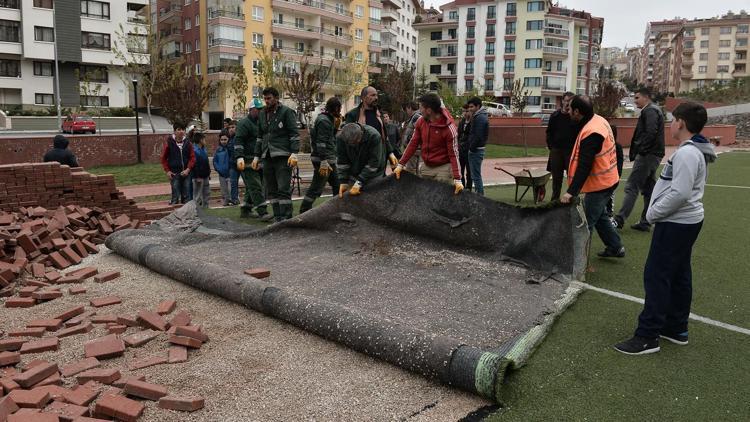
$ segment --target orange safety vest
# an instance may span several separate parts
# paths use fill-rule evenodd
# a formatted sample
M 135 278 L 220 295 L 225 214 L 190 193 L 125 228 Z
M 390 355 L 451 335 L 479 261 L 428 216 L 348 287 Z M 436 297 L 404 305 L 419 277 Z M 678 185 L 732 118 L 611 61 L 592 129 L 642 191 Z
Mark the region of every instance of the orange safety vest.
M 604 141 L 602 147 L 601 152 L 595 156 L 591 171 L 581 190 L 584 193 L 600 191 L 611 187 L 619 182 L 619 175 L 617 169 L 617 163 L 616 148 L 613 133 L 609 124 L 603 117 L 595 114 L 589 122 L 581 129 L 572 152 L 568 170 L 568 185 L 572 183 L 578 165 L 579 159 L 580 144 L 582 140 L 595 133 L 604 137 Z

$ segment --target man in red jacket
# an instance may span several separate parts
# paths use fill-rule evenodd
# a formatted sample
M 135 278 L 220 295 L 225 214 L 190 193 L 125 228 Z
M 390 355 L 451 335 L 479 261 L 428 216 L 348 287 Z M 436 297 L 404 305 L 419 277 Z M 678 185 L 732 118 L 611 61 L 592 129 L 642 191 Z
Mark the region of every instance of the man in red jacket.
M 448 110 L 442 107 L 439 96 L 431 92 L 420 97 L 419 102 L 422 116 L 416 123 L 413 135 L 394 172 L 398 180 L 405 166 L 417 149 L 421 147 L 421 156 L 424 164 L 420 169 L 420 177 L 437 181 L 453 184 L 455 195 L 465 189 L 461 181 L 459 168 L 457 130 L 453 119 Z

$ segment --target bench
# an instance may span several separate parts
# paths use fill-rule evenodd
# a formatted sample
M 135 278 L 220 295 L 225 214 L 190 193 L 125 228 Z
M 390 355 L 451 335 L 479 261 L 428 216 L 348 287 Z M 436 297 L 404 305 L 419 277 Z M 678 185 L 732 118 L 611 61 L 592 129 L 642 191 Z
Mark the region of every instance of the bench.
M 298 165 L 293 171 L 291 185 L 292 193 L 296 187 L 299 196 L 301 196 L 301 185 L 304 183 L 309 185 L 311 182 L 315 171 L 310 154 L 304 153 L 297 153 Z

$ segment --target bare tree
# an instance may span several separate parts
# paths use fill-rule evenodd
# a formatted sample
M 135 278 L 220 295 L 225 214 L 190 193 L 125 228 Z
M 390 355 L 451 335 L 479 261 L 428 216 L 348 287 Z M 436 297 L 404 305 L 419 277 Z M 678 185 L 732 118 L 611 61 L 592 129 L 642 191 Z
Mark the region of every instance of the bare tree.
M 156 80 L 156 90 L 153 94 L 154 98 L 162 107 L 164 116 L 172 124 L 178 123 L 187 125 L 193 120 L 200 117 L 208 102 L 210 96 L 216 92 L 217 87 L 210 83 L 205 83 L 200 76 L 196 75 L 189 71 L 190 68 L 185 66 L 181 59 L 165 67 Z
M 296 104 L 298 117 L 305 126 L 309 125 L 310 116 L 315 108 L 315 99 L 318 93 L 322 91 L 323 84 L 327 81 L 331 72 L 331 66 L 324 66 L 322 58 L 318 64 L 310 64 L 305 56 L 299 66 L 299 70 L 293 69 L 284 72 L 284 76 L 281 80 L 281 87 Z
M 256 47 L 256 52 L 259 59 L 258 69 L 253 69 L 255 84 L 262 88 L 272 87 L 281 90 L 281 77 L 277 71 L 276 66 L 281 60 L 281 55 L 277 53 L 267 51 L 264 47 Z
M 385 95 L 378 100 L 379 105 L 385 110 L 389 111 L 394 120 L 402 122 L 405 116 L 402 107 L 407 101 L 413 99 L 414 79 L 414 68 L 401 66 L 402 67 L 390 68 L 371 79 L 370 84 Z
M 240 113 L 246 111 L 247 97 L 247 93 L 249 85 L 245 70 L 242 65 L 236 65 L 233 70 L 233 75 L 230 84 L 230 93 L 234 99 L 233 108 L 233 112 Z
M 625 86 L 620 82 L 614 81 L 610 79 L 600 79 L 597 84 L 592 100 L 595 112 L 606 119 L 609 119 L 615 117 L 621 101 L 627 94 Z
M 366 72 L 367 66 L 367 61 L 358 62 L 352 54 L 341 60 L 335 60 L 332 80 L 330 88 L 334 94 L 340 96 L 343 104 L 344 104 L 357 93 L 366 86 L 361 76 Z
M 103 113 L 100 96 L 109 94 L 110 90 L 109 88 L 104 89 L 101 81 L 104 80 L 105 71 L 99 69 L 81 74 L 77 68 L 74 74 L 79 81 L 79 94 L 86 99 L 81 103 L 81 109 L 87 110 L 89 114 L 98 118 L 98 125 L 99 133 L 101 136 L 101 118 Z M 87 100 L 93 103 L 92 110 L 88 110 L 89 104 L 84 103 Z M 97 98 L 100 104 L 96 104 Z

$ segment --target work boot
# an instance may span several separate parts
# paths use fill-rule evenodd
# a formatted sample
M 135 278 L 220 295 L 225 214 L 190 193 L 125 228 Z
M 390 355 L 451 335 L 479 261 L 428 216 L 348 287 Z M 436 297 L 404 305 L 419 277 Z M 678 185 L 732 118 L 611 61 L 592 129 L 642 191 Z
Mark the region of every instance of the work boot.
M 644 232 L 650 232 L 650 224 L 642 221 L 636 224 L 632 225 L 631 224 L 631 229 Z
M 246 204 L 243 204 L 240 208 L 240 218 L 250 218 L 250 215 L 252 211 L 251 207 Z

